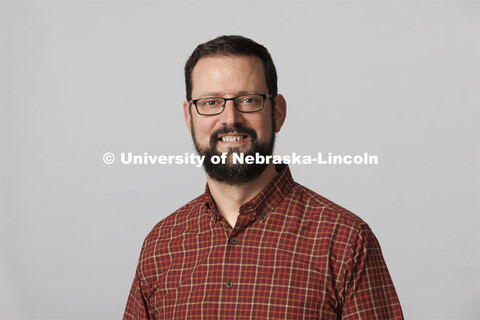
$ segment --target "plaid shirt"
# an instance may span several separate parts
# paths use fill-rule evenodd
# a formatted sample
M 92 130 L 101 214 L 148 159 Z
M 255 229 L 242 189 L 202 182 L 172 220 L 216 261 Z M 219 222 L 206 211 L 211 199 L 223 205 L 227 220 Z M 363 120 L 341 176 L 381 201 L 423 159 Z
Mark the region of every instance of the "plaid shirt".
M 234 229 L 218 212 L 207 186 L 204 194 L 179 209 L 156 225 L 144 242 L 136 273 L 127 304 L 124 319 L 365 319 L 403 319 L 401 308 L 377 240 L 367 224 L 350 212 L 293 181 L 288 166 L 278 166 L 279 173 L 262 192 L 240 207 L 239 215 Z

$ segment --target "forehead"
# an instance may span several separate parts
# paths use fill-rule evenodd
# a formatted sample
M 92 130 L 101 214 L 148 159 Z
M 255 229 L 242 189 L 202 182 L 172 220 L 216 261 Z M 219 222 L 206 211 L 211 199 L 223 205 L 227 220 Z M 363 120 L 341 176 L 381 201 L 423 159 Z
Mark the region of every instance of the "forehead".
M 199 59 L 192 72 L 192 96 L 197 97 L 206 95 L 208 93 L 234 94 L 242 92 L 259 93 L 265 93 L 267 88 L 263 63 L 260 58 L 253 56 L 236 56 L 214 55 Z

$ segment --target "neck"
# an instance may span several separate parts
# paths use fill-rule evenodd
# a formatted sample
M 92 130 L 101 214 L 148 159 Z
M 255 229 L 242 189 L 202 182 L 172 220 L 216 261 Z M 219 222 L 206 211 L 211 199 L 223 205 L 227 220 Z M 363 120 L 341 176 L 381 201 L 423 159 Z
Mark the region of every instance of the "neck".
M 263 190 L 266 185 L 277 175 L 274 164 L 269 164 L 263 173 L 257 179 L 238 185 L 229 185 L 225 183 L 216 181 L 207 175 L 207 180 L 209 189 L 217 207 L 218 212 L 229 222 L 232 227 L 234 227 L 239 213 L 240 206 L 252 199 Z

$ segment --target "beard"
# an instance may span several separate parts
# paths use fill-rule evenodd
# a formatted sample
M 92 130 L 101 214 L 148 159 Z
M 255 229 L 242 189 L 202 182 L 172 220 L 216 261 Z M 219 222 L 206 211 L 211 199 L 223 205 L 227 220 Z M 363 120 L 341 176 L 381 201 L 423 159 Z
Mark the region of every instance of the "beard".
M 268 165 L 267 163 L 261 164 L 251 163 L 253 164 L 241 163 L 232 163 L 233 153 L 240 154 L 239 148 L 229 148 L 227 151 L 227 161 L 224 163 L 213 164 L 211 160 L 213 156 L 222 156 L 217 148 L 219 135 L 230 133 L 238 133 L 249 137 L 251 146 L 247 151 L 243 153 L 245 157 L 249 155 L 255 156 L 256 153 L 263 156 L 273 155 L 273 151 L 275 139 L 275 123 L 272 118 L 272 131 L 270 141 L 263 143 L 258 141 L 256 132 L 252 129 L 239 125 L 229 126 L 225 126 L 213 133 L 210 138 L 209 147 L 205 148 L 201 148 L 196 140 L 193 122 L 191 124 L 191 132 L 194 144 L 198 154 L 205 157 L 203 164 L 206 173 L 214 180 L 225 183 L 229 185 L 239 185 L 253 180 L 259 177 L 264 172 Z

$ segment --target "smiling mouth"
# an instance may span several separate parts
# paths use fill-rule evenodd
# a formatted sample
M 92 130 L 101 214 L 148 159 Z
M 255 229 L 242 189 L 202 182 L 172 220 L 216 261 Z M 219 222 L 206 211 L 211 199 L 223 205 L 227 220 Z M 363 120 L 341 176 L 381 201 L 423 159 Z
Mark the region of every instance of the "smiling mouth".
M 248 136 L 243 134 L 239 134 L 237 135 L 229 135 L 223 136 L 219 138 L 218 137 L 218 141 L 227 142 L 238 142 L 246 140 Z

